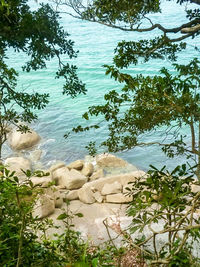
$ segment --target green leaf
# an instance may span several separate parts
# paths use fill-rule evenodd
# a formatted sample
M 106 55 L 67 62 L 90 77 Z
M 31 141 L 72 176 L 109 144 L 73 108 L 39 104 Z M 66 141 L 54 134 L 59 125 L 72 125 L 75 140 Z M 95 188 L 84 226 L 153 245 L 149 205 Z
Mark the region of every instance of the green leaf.
M 73 214 L 78 217 L 82 217 L 85 216 L 81 213 L 75 213 L 77 214 Z
M 94 258 L 93 260 L 92 258 L 92 267 L 98 267 L 98 262 L 99 262 L 98 258 Z
M 91 265 L 84 262 L 78 262 L 74 264 L 74 267 L 91 267 Z
M 63 220 L 69 217 L 69 215 L 65 213 L 60 214 L 57 218 L 57 220 Z
M 13 178 L 16 183 L 20 182 L 19 181 L 18 177 L 16 176 L 13 177 Z

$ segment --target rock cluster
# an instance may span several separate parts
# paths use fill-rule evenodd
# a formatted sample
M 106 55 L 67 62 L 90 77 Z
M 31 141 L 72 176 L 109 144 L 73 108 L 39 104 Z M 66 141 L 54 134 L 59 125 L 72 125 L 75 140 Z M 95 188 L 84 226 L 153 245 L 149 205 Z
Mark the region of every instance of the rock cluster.
M 144 172 L 136 170 L 134 167 L 122 159 L 107 153 L 105 153 L 94 157 L 92 162 L 87 160 L 77 160 L 67 165 L 63 162 L 59 162 L 54 164 L 45 172 L 50 174 L 48 176 L 40 177 L 35 176 L 31 178 L 33 186 L 42 188 L 42 192 L 36 202 L 34 212 L 34 216 L 41 218 L 48 216 L 54 212 L 56 208 L 61 208 L 64 200 L 78 200 L 85 204 L 102 203 L 127 203 L 131 201 L 131 197 L 124 194 L 129 182 L 133 182 L 136 177 L 144 175 Z M 23 182 L 26 177 L 25 172 L 34 168 L 35 161 L 39 160 L 41 153 L 37 148 L 31 155 L 30 159 L 20 156 L 7 158 L 5 161 L 5 166 L 12 171 L 15 171 L 20 181 Z M 21 151 L 29 149 L 36 145 L 41 138 L 34 130 L 30 129 L 30 132 L 22 133 L 16 130 L 12 130 L 9 134 L 8 143 L 14 151 Z M 109 173 L 108 169 L 120 170 L 125 168 L 128 167 L 130 172 L 123 174 L 118 173 L 113 175 Z
M 48 174 L 42 177 L 34 176 L 31 179 L 33 186 L 40 188 L 40 193 L 36 201 L 33 213 L 33 216 L 41 219 L 47 216 L 54 219 L 67 208 L 65 202 L 69 199 L 73 212 L 81 211 L 88 218 L 75 222 L 77 229 L 89 235 L 93 231 L 95 236 L 103 224 L 103 220 L 109 216 L 112 215 L 115 220 L 118 220 L 118 214 L 121 212 L 120 218 L 121 222 L 130 223 L 128 219 L 125 215 L 126 204 L 132 200 L 131 196 L 127 195 L 128 190 L 131 186 L 131 182 L 133 182 L 139 177 L 145 177 L 145 173 L 141 170 L 137 170 L 134 166 L 127 163 L 126 161 L 108 153 L 95 156 L 92 160 L 77 160 L 67 165 L 65 162 L 58 162 L 52 165 L 48 170 L 43 171 Z M 11 171 L 15 171 L 19 181 L 23 183 L 26 178 L 25 171 L 34 169 L 43 151 L 37 149 L 33 151 L 29 159 L 26 158 L 21 151 L 30 149 L 38 143 L 40 139 L 39 135 L 32 130 L 22 134 L 13 129 L 9 136 L 8 143 L 14 151 L 20 151 L 20 155 L 7 158 L 4 163 L 7 168 Z M 192 192 L 200 192 L 200 186 L 196 185 L 192 185 Z M 103 240 L 106 234 L 99 231 L 98 238 Z

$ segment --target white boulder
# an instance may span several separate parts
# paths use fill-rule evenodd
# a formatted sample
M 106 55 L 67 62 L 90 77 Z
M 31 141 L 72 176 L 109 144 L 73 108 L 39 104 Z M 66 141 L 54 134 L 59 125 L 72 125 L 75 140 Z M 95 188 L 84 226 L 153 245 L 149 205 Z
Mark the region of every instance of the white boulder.
M 63 162 L 57 162 L 51 166 L 49 170 L 51 173 L 55 171 L 60 168 L 64 167 L 67 165 Z
M 26 171 L 31 169 L 31 163 L 28 159 L 21 157 L 10 157 L 5 160 L 5 167 L 11 171 L 15 171 L 15 175 L 18 176 L 19 179 L 22 178 L 24 179 L 26 176 L 23 171 L 27 172 Z
M 191 186 L 191 190 L 193 193 L 197 193 L 200 192 L 200 185 L 192 184 Z
M 117 181 L 119 183 L 123 186 L 127 185 L 130 182 L 134 182 L 136 179 L 137 178 L 142 176 L 146 173 L 142 171 L 136 171 L 126 174 L 116 175 L 111 176 L 107 176 L 103 178 L 97 180 L 91 181 L 85 184 L 84 186 L 85 190 L 87 188 L 93 188 L 97 191 L 101 192 L 103 188 L 106 183 L 108 184 L 112 184 Z
M 55 208 L 61 208 L 63 204 L 63 201 L 64 195 L 59 192 L 60 191 L 56 191 L 55 190 L 54 195 Z
M 120 183 L 117 181 L 113 182 L 115 183 L 110 184 L 106 183 L 103 187 L 101 193 L 103 195 L 107 195 L 112 194 L 121 193 L 122 189 L 122 187 L 121 183 Z
M 13 150 L 21 150 L 30 148 L 37 144 L 40 140 L 40 137 L 34 130 L 30 129 L 30 132 L 22 133 L 19 131 L 18 131 L 15 129 L 9 134 L 8 139 L 8 143 Z
M 42 194 L 44 195 L 40 195 L 37 200 L 35 206 L 33 210 L 33 217 L 36 218 L 41 219 L 45 217 L 46 217 L 54 212 L 55 208 L 54 198 L 53 200 L 52 197 L 46 194 Z
M 81 189 L 78 190 L 78 196 L 81 202 L 82 201 L 83 203 L 90 204 L 91 204 L 95 202 L 95 197 L 94 199 L 93 193 L 91 189 L 92 188 L 87 187 L 85 183 L 85 187 L 84 185 Z
M 65 195 L 65 198 L 68 200 L 75 200 L 79 199 L 78 194 L 78 190 L 72 190 L 68 191 Z
M 63 188 L 70 189 L 70 190 L 74 189 L 78 189 L 82 187 L 87 181 L 87 177 L 86 177 L 79 172 L 80 171 L 74 170 L 75 169 L 70 170 L 66 167 L 63 167 L 58 169 L 52 173 L 53 180 L 55 180 L 57 184 Z
M 127 162 L 122 159 L 117 157 L 113 155 L 108 153 L 104 153 L 104 154 L 97 155 L 96 157 L 96 161 L 97 165 L 104 168 L 107 167 L 125 167 L 129 164 Z
M 89 177 L 90 176 L 91 176 L 94 170 L 94 167 L 92 163 L 85 163 L 81 172 L 82 174 Z
M 104 199 L 104 197 L 99 193 L 101 192 L 97 191 L 93 193 L 93 196 L 98 203 L 102 203 Z
M 73 162 L 68 165 L 67 167 L 70 169 L 82 170 L 82 169 L 84 165 L 84 161 L 82 160 L 77 160 Z
M 90 181 L 91 181 L 104 177 L 104 172 L 102 168 L 97 170 L 90 176 Z
M 50 197 L 50 199 L 54 201 L 55 207 L 56 208 L 60 208 L 62 206 L 64 197 L 64 194 L 60 192 L 59 188 L 55 186 L 53 186 L 46 188 L 44 191 L 44 193 Z
M 52 181 L 52 180 L 51 176 L 37 177 L 35 176 L 31 178 L 31 182 L 33 183 L 33 186 L 39 186 L 45 188 L 49 186 L 49 185 Z
M 120 193 L 116 194 L 108 195 L 106 197 L 106 202 L 111 203 L 119 203 L 119 204 L 131 202 L 132 200 L 132 196 L 125 196 L 124 194 Z

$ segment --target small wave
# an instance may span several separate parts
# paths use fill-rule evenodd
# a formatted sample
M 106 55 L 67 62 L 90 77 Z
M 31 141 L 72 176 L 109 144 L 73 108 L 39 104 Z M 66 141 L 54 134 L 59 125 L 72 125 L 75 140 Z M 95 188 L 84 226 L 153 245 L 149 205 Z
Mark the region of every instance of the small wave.
M 57 140 L 53 138 L 49 138 L 51 139 L 43 140 L 44 141 L 40 143 L 38 147 L 40 149 L 44 146 L 50 143 L 53 143 Z

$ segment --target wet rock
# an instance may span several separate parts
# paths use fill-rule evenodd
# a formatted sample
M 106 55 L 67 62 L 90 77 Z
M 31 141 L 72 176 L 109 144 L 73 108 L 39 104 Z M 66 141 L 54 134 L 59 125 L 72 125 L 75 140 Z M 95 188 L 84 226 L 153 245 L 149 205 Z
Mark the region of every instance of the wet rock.
M 101 154 L 96 156 L 96 161 L 97 165 L 104 168 L 107 167 L 125 167 L 129 164 L 127 162 L 122 159 L 115 156 L 111 154 L 105 153 L 106 154 Z
M 22 133 L 19 131 L 17 131 L 16 129 L 11 132 L 10 133 L 8 137 L 8 143 L 13 150 L 21 150 L 30 148 L 37 144 L 40 140 L 40 137 L 34 130 L 30 129 L 30 132 Z

